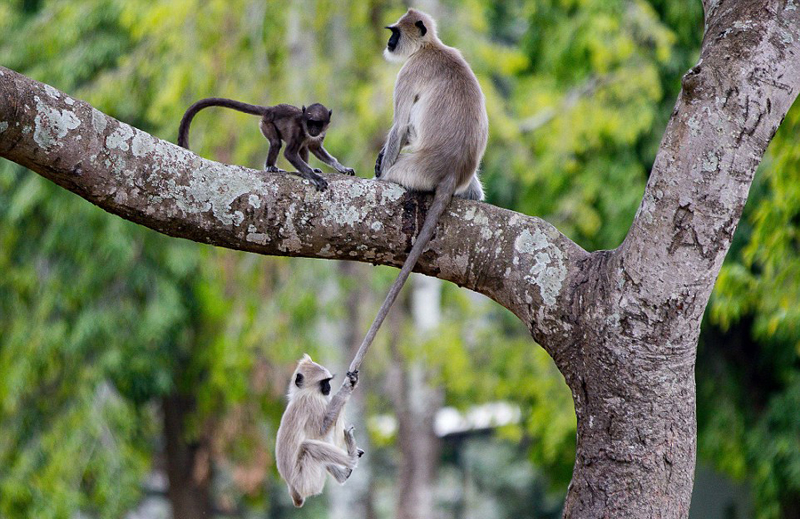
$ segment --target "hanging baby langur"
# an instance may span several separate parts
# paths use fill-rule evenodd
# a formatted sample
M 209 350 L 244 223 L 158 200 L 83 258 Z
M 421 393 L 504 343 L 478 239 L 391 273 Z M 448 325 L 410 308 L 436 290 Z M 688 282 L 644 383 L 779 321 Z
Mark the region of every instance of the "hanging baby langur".
M 339 393 L 332 399 L 330 382 L 334 377 L 325 367 L 312 361 L 311 357 L 306 354 L 299 362 L 291 380 L 288 397 L 288 405 L 282 417 L 276 440 L 276 460 L 279 473 L 286 482 L 295 507 L 301 507 L 307 497 L 320 494 L 323 490 L 328 472 L 341 484 L 348 479 L 364 451 L 357 448 L 353 434 L 353 427 L 344 428 L 342 411 L 347 399 Z M 348 372 L 342 387 L 348 387 L 350 391 L 345 391 L 348 397 L 358 382 L 358 372 Z

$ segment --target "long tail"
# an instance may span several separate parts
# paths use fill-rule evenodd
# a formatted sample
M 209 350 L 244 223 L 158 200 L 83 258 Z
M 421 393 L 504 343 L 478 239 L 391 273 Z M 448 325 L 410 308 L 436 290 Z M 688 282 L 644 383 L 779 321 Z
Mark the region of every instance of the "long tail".
M 249 104 L 226 98 L 213 98 L 206 98 L 196 102 L 189 107 L 183 116 L 179 128 L 178 144 L 182 147 L 189 149 L 189 128 L 192 120 L 199 111 L 207 107 L 216 106 L 228 108 L 253 115 L 265 115 L 270 107 Z
M 362 360 L 390 309 L 421 255 L 431 239 L 440 219 L 453 197 L 455 187 L 455 180 L 452 176 L 448 176 L 447 180 L 436 189 L 433 201 L 419 234 L 398 276 L 391 287 L 373 322 L 349 367 L 350 373 L 358 370 Z

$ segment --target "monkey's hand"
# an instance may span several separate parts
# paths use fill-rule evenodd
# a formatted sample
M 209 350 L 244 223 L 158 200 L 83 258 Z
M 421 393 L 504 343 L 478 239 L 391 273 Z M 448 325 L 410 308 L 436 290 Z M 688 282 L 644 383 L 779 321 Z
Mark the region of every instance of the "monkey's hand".
M 377 157 L 375 165 L 375 177 L 380 179 L 381 173 L 382 162 L 383 160 L 385 148 L 382 148 Z
M 358 382 L 359 377 L 359 373 L 357 369 L 356 371 L 351 372 L 347 371 L 346 375 L 350 383 L 351 388 L 355 388 Z
M 341 173 L 346 175 L 353 176 L 355 175 L 355 171 L 353 168 L 345 167 L 341 170 Z

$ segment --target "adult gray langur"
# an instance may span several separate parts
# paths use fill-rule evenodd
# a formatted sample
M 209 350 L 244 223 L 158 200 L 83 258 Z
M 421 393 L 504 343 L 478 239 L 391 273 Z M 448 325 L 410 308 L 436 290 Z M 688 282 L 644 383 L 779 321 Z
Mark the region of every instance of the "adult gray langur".
M 459 51 L 444 44 L 438 37 L 434 20 L 429 15 L 411 8 L 396 23 L 387 27 L 392 32 L 383 55 L 391 61 L 404 61 L 394 87 L 394 119 L 387 140 L 376 161 L 375 174 L 378 179 L 394 182 L 412 190 L 434 192 L 433 201 L 413 246 L 349 368 L 349 372 L 357 372 L 362 359 L 405 282 L 432 237 L 438 222 L 453 196 L 482 201 L 484 195 L 477 173 L 488 140 L 488 121 L 484 96 L 476 77 Z M 343 385 L 338 394 L 346 396 L 351 389 Z

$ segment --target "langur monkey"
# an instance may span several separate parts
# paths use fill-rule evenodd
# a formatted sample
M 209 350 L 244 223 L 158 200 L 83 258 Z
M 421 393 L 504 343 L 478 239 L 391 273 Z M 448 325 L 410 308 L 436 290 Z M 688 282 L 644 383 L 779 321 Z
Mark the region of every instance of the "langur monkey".
M 276 439 L 276 460 L 279 473 L 288 485 L 290 495 L 296 507 L 302 507 L 306 497 L 320 494 L 324 487 L 327 471 L 342 485 L 348 478 L 364 451 L 357 448 L 353 434 L 353 427 L 344 428 L 341 412 L 346 402 L 341 396 L 342 391 L 332 398 L 330 382 L 334 376 L 324 367 L 312 361 L 311 357 L 306 354 L 300 361 L 292 376 L 287 407 L 282 417 Z M 358 381 L 358 372 L 348 372 L 343 384 L 351 393 Z
M 272 106 L 253 105 L 225 98 L 206 98 L 195 103 L 188 108 L 180 122 L 178 144 L 189 150 L 188 136 L 190 124 L 195 115 L 202 109 L 213 106 L 225 107 L 253 115 L 261 115 L 260 130 L 269 142 L 269 150 L 264 169 L 269 172 L 285 172 L 275 166 L 283 141 L 287 144 L 283 155 L 297 170 L 296 174 L 310 181 L 320 191 L 327 188 L 327 181 L 318 174 L 323 172 L 317 168 L 311 168 L 308 164 L 309 150 L 321 161 L 343 174 L 354 175 L 354 170 L 344 166 L 324 149 L 323 142 L 333 112 L 318 102 L 301 109 L 291 105 L 283 104 Z
M 375 174 L 377 178 L 397 183 L 409 189 L 419 191 L 434 191 L 433 201 L 417 238 L 386 298 L 350 366 L 350 371 L 357 370 L 367 349 L 422 252 L 428 244 L 440 218 L 453 196 L 476 200 L 483 200 L 483 190 L 476 174 L 488 140 L 488 120 L 483 93 L 473 72 L 458 50 L 444 45 L 437 36 L 435 22 L 428 14 L 410 8 L 395 24 L 387 27 L 392 33 L 384 53 L 389 61 L 406 61 L 398 74 L 394 91 L 394 119 L 387 140 L 376 161 Z

